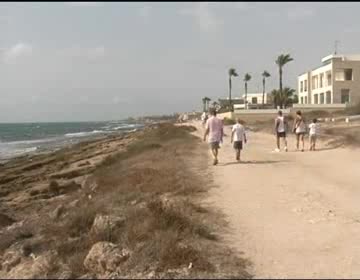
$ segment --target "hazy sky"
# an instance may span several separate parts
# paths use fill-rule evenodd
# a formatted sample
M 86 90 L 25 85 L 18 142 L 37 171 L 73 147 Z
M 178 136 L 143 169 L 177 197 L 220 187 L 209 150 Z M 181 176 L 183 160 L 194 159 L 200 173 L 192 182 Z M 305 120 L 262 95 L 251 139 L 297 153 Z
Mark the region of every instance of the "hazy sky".
M 304 3 L 233 3 L 140 3 L 91 2 L 7 3 L 1 2 L 0 7 L 1 60 L 0 69 L 0 122 L 44 121 L 99 120 L 118 119 L 146 114 L 162 114 L 201 108 L 201 97 L 207 96 L 213 99 L 228 96 L 227 71 L 228 67 L 235 67 L 241 77 L 234 80 L 233 96 L 241 96 L 244 87 L 242 78 L 247 71 L 252 75 L 249 92 L 261 91 L 261 74 L 265 69 L 272 74 L 268 81 L 268 90 L 278 86 L 278 75 L 274 61 L 280 53 L 290 53 L 295 60 L 284 68 L 284 84 L 295 88 L 297 75 L 321 63 L 321 58 L 333 52 L 335 39 L 340 40 L 339 53 L 360 53 L 360 4 L 355 2 L 349 3 Z

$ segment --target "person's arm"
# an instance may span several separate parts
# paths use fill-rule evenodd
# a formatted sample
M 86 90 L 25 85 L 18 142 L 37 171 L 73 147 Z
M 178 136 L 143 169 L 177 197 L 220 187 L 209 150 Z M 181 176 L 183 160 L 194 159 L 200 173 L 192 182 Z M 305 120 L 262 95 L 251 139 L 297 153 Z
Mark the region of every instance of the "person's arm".
M 224 130 L 224 125 L 222 120 L 221 122 L 221 142 L 223 142 Z
M 209 127 L 207 126 L 205 130 L 204 136 L 203 137 L 203 141 L 206 141 L 206 138 L 209 133 Z
M 231 137 L 231 143 L 233 143 L 233 138 L 235 130 L 233 129 L 232 128 Z
M 279 124 L 279 119 L 276 119 L 275 122 L 275 135 L 277 133 Z
M 244 139 L 244 143 L 247 143 L 247 139 L 245 129 L 244 130 L 244 135 L 243 133 Z

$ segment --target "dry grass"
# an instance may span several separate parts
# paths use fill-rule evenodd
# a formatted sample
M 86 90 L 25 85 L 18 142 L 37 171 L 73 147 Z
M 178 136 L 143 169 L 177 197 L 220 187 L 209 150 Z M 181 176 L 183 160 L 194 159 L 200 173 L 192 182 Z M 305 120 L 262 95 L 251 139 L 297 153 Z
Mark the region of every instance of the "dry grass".
M 197 203 L 197 199 L 211 187 L 190 170 L 188 162 L 193 155 L 194 146 L 199 140 L 190 134 L 196 128 L 183 126 L 179 127 L 166 123 L 155 128 L 151 128 L 140 134 L 139 139 L 128 146 L 126 151 L 109 157 L 98 167 L 92 176 L 92 181 L 97 186 L 95 192 L 84 188 L 80 192 L 68 193 L 69 201 L 79 199 L 77 206 L 70 206 L 66 203 L 54 205 L 53 210 L 59 205 L 63 206 L 62 214 L 57 219 L 44 219 L 36 225 L 45 242 L 36 246 L 38 251 L 56 249 L 62 262 L 68 265 L 72 272 L 72 277 L 78 277 L 88 273 L 83 265 L 84 259 L 93 245 L 100 241 L 108 241 L 129 249 L 132 253 L 130 259 L 122 265 L 121 270 L 124 276 L 139 272 L 146 274 L 152 271 L 167 273 L 168 269 L 175 269 L 187 267 L 191 261 L 193 265 L 192 274 L 216 273 L 216 266 L 211 252 L 216 249 L 220 253 L 219 236 L 215 233 L 214 225 L 218 223 L 212 212 Z M 98 214 L 125 218 L 125 222 L 96 233 L 91 229 L 95 218 Z M 232 274 L 241 278 L 249 275 L 244 272 L 245 264 L 232 266 Z M 52 180 L 49 185 L 49 193 L 62 193 L 63 186 Z M 29 255 L 33 248 L 29 245 L 25 249 Z M 4 244 L 4 248 L 13 243 L 13 239 Z M 54 268 L 54 276 L 58 271 L 62 268 Z M 210 223 L 211 217 L 214 224 Z
M 329 139 L 330 141 L 327 145 L 334 146 L 343 146 L 356 147 L 360 147 L 360 127 L 339 127 L 333 128 L 329 127 L 331 128 L 324 128 L 322 132 L 322 133 L 324 137 Z

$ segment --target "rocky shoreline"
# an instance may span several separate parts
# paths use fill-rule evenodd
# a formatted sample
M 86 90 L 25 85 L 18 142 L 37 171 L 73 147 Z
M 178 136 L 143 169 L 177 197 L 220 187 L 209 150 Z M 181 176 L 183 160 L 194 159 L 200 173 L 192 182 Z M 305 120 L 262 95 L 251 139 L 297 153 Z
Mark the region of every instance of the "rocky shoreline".
M 201 204 L 201 198 L 211 186 L 207 184 L 191 169 L 199 165 L 204 168 L 198 148 L 198 139 L 190 134 L 194 127 L 176 127 L 171 124 L 164 123 L 148 126 L 143 130 L 120 136 L 110 136 L 104 139 L 83 142 L 54 153 L 14 159 L 0 167 L 0 278 L 182 278 L 225 277 L 248 278 L 249 274 L 245 271 L 246 262 L 224 247 L 216 233 L 223 225 L 217 213 Z M 193 162 L 192 167 L 188 165 L 189 160 Z

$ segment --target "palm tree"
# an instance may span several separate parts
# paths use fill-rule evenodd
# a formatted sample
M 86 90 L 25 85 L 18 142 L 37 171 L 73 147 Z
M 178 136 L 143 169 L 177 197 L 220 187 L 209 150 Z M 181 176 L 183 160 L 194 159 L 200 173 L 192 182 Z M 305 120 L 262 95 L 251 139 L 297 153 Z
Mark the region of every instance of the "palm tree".
M 229 106 L 232 113 L 233 110 L 231 97 L 232 85 L 232 79 L 230 78 L 235 77 L 239 76 L 238 75 L 235 69 L 234 68 L 230 68 L 228 71 L 229 79 Z
M 265 86 L 266 78 L 270 77 L 270 75 L 266 70 L 262 73 L 263 81 L 262 79 L 263 85 L 263 90 L 262 101 L 262 105 L 264 108 L 264 104 L 265 90 Z
M 283 103 L 284 108 L 285 108 L 289 105 L 296 103 L 297 95 L 295 95 L 295 89 L 292 89 L 288 87 L 285 87 L 283 90 L 282 105 Z
M 207 112 L 209 109 L 209 102 L 212 100 L 208 97 L 204 97 L 205 103 L 205 108 Z
M 246 73 L 244 77 L 245 87 L 245 109 L 247 109 L 247 84 L 251 79 L 251 75 L 248 73 Z
M 203 107 L 203 112 L 206 112 L 206 97 L 204 97 L 203 99 L 202 97 Z
M 274 89 L 271 93 L 275 109 L 278 106 L 283 106 L 283 104 L 285 108 L 290 105 L 296 103 L 297 103 L 298 99 L 297 95 L 295 95 L 295 89 L 292 89 L 288 87 L 285 87 L 283 90 L 283 94 L 281 94 L 280 90 L 278 90 Z
M 283 55 L 283 53 L 281 56 L 280 54 L 275 62 L 278 65 L 279 69 L 279 86 L 280 96 L 282 97 L 283 94 L 282 81 L 283 68 L 286 63 L 293 61 L 293 58 L 290 57 L 290 54 Z M 283 107 L 283 104 L 280 104 L 281 108 Z

